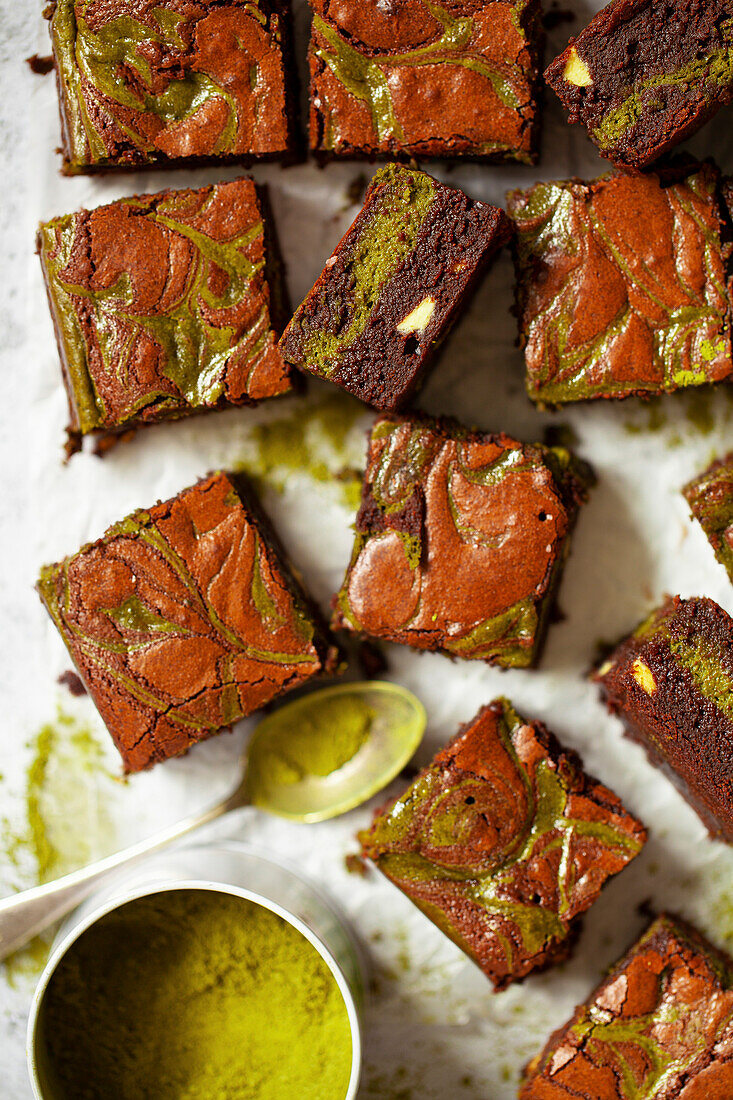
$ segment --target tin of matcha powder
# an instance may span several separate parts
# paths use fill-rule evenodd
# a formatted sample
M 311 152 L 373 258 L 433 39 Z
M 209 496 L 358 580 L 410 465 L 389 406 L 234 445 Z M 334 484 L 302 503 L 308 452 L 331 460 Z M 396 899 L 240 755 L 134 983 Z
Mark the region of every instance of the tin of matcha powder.
M 46 1092 L 56 1100 L 337 1100 L 346 1097 L 351 1073 L 352 1035 L 345 1003 L 330 968 L 300 931 L 269 910 L 245 899 L 213 890 L 180 889 L 148 895 L 117 908 L 87 929 L 65 954 L 50 980 L 40 1018 L 40 1067 Z

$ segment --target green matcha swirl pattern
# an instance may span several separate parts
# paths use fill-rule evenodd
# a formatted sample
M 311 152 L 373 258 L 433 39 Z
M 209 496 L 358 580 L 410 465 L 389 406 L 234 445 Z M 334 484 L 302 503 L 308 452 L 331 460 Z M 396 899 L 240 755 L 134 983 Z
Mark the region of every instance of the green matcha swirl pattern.
M 53 45 L 62 103 L 65 172 L 72 173 L 121 166 L 144 165 L 167 159 L 204 159 L 282 154 L 289 149 L 290 137 L 281 20 L 277 13 L 269 15 L 257 0 L 233 0 L 227 5 L 196 0 L 164 0 L 156 6 L 139 0 L 102 4 L 97 0 L 57 0 L 51 17 Z
M 495 490 L 494 507 L 501 508 L 502 482 L 511 477 L 515 486 L 522 482 L 528 499 L 539 493 L 553 521 L 559 523 L 556 548 L 549 553 L 546 574 L 530 576 L 523 585 L 514 585 L 518 597 L 487 618 L 476 616 L 442 632 L 439 649 L 457 657 L 494 661 L 505 667 L 525 667 L 533 661 L 546 626 L 553 593 L 569 549 L 567 518 L 575 513 L 562 502 L 566 488 L 574 482 L 583 496 L 591 482 L 589 471 L 564 449 L 494 442 L 488 445 L 494 455 L 479 462 L 472 454 L 478 444 L 471 434 L 453 426 L 450 437 L 438 435 L 429 422 L 382 418 L 373 426 L 367 475 L 369 517 L 357 531 L 347 576 L 337 597 L 338 614 L 351 630 L 371 632 L 350 591 L 354 573 L 367 558 L 372 544 L 387 534 L 400 540 L 406 562 L 414 577 L 416 596 L 407 616 L 390 622 L 382 636 L 393 638 L 392 630 L 400 632 L 400 641 L 421 646 L 421 637 L 430 632 L 438 619 L 453 622 L 453 609 L 449 587 L 436 596 L 425 568 L 431 544 L 430 518 L 422 515 L 422 503 L 429 480 L 431 497 L 444 496 L 454 558 L 473 557 L 476 574 L 485 569 L 498 576 L 514 568 L 507 564 L 514 540 L 502 529 L 481 530 L 481 523 L 457 497 L 457 492 L 485 490 L 483 508 Z M 534 531 L 544 555 L 550 533 Z M 479 592 L 471 612 L 480 607 Z
M 704 168 L 681 182 L 663 189 L 652 177 L 633 183 L 609 175 L 586 184 L 579 181 L 547 182 L 510 196 L 509 208 L 518 228 L 518 263 L 527 359 L 527 387 L 530 398 L 541 403 L 557 404 L 596 397 L 622 397 L 634 392 L 658 393 L 717 381 L 731 370 L 730 333 L 717 202 L 717 172 Z M 617 191 L 617 210 L 636 202 L 642 213 L 623 218 L 609 213 L 611 191 Z M 658 220 L 658 238 L 652 242 L 645 214 Z M 641 253 L 633 251 L 636 228 L 646 238 Z M 602 296 L 593 280 L 598 269 L 603 270 Z M 540 286 L 536 273 L 547 271 L 552 276 Z M 596 315 L 586 309 L 592 295 L 597 306 Z
M 429 175 L 391 164 L 379 171 L 372 186 L 379 184 L 367 213 L 352 231 L 348 251 L 344 255 L 344 262 L 349 264 L 355 273 L 354 292 L 347 309 L 327 284 L 319 293 L 319 304 L 329 315 L 329 324 L 307 334 L 304 347 L 308 369 L 328 378 L 338 366 L 339 356 L 356 342 L 363 333 L 385 286 L 405 262 L 414 250 L 435 198 L 435 182 Z
M 619 979 L 627 989 L 626 969 L 635 969 L 637 959 L 657 953 L 660 937 L 669 937 L 662 957 L 666 964 L 659 974 L 656 1001 L 647 1012 L 618 1014 L 595 1000 L 581 1009 L 566 1033 L 574 1048 L 581 1052 L 585 1062 L 610 1068 L 616 1080 L 619 1100 L 640 1100 L 660 1096 L 675 1096 L 685 1081 L 696 1078 L 689 1070 L 705 1064 L 716 1041 L 729 1031 L 733 1018 L 733 1004 L 729 990 L 730 976 L 716 955 L 701 956 L 702 944 L 687 940 L 686 930 L 666 917 L 659 917 L 609 979 L 609 986 Z M 648 976 L 652 977 L 654 961 L 650 960 Z M 711 983 L 706 993 L 701 990 L 706 980 Z M 675 982 L 679 976 L 679 992 L 674 992 Z M 722 984 L 719 990 L 712 982 Z
M 42 570 L 38 587 L 44 603 L 88 683 L 105 720 L 109 721 L 105 695 L 96 696 L 95 685 L 111 682 L 150 713 L 204 736 L 234 722 L 268 699 L 321 669 L 315 623 L 299 590 L 293 585 L 244 509 L 226 476 L 218 474 L 151 512 L 141 510 L 112 527 L 101 541 L 85 546 L 77 554 Z M 208 578 L 209 563 L 186 550 L 186 525 L 195 532 L 201 509 L 206 507 L 207 530 L 195 533 L 195 543 L 217 547 L 232 543 L 218 570 Z M 173 669 L 187 661 L 190 676 L 203 677 L 203 686 L 182 681 Z M 113 594 L 104 602 L 95 595 L 100 591 Z M 225 593 L 242 590 L 235 601 Z
M 537 958 L 568 935 L 569 923 L 583 908 L 580 885 L 589 844 L 595 852 L 612 853 L 620 868 L 640 851 L 644 835 L 633 831 L 620 806 L 602 816 L 577 816 L 570 802 L 583 783 L 579 766 L 566 756 L 558 767 L 546 756 L 530 766 L 517 755 L 518 733 L 526 725 L 505 699 L 501 701 L 494 732 L 484 732 L 485 744 L 479 755 L 485 765 L 480 776 L 462 768 L 460 736 L 454 762 L 450 746 L 361 837 L 366 852 L 386 875 L 401 887 L 445 932 L 466 948 L 459 918 L 461 897 L 470 901 L 485 931 L 499 947 L 507 973 L 522 965 L 516 954 L 517 941 L 525 957 Z M 525 879 L 537 882 L 542 878 L 542 898 L 526 894 Z M 442 904 L 435 900 L 436 892 L 454 900 Z M 552 879 L 552 886 L 543 883 L 545 873 Z
M 97 212 L 59 217 L 41 227 L 39 237 L 42 260 L 68 376 L 73 393 L 77 429 L 82 433 L 119 428 L 139 418 L 157 419 L 215 406 L 225 401 L 246 402 L 254 375 L 273 341 L 265 282 L 262 221 L 243 223 L 231 239 L 216 239 L 192 225 L 212 203 L 224 199 L 224 187 L 212 188 L 191 216 L 192 192 L 173 193 L 162 199 L 124 199 Z M 80 267 L 77 257 L 85 249 L 88 225 L 107 224 L 136 243 L 137 253 L 117 265 L 121 270 L 110 286 L 95 286 L 97 261 L 109 266 L 100 243 L 90 254 L 91 275 Z M 165 253 L 159 262 L 170 267 L 170 274 L 154 302 L 137 285 L 145 280 L 150 246 Z M 268 369 L 273 394 L 288 388 L 286 373 Z M 152 352 L 158 365 L 152 378 L 137 366 Z M 236 384 L 227 386 L 231 364 L 236 364 Z
M 666 89 L 703 87 L 705 97 L 714 98 L 723 89 L 733 84 L 733 17 L 721 23 L 720 30 L 724 45 L 703 56 L 696 57 L 680 68 L 640 79 L 630 86 L 622 102 L 605 112 L 600 122 L 592 129 L 592 135 L 601 150 L 613 149 L 640 120 L 669 109 L 664 95 L 655 97 L 655 93 Z
M 423 0 L 426 9 L 441 28 L 439 36 L 426 45 L 371 56 L 358 47 L 331 22 L 316 13 L 313 23 L 313 52 L 348 94 L 367 108 L 371 121 L 376 145 L 383 149 L 409 145 L 410 139 L 399 116 L 390 86 L 390 73 L 400 69 L 436 66 L 458 67 L 473 72 L 486 81 L 488 95 L 493 96 L 502 107 L 519 112 L 527 95 L 527 74 L 518 62 L 508 58 L 502 67 L 489 60 L 476 42 L 477 32 L 475 21 L 469 14 L 457 15 L 433 0 Z M 340 123 L 338 108 L 331 104 L 321 104 L 326 118 L 322 148 L 328 151 L 338 150 Z M 472 152 L 479 155 L 509 155 L 531 162 L 527 154 L 518 154 L 514 145 L 498 137 L 480 143 Z M 520 17 L 527 0 L 517 0 L 512 6 L 512 26 L 526 46 L 527 36 Z
M 84 89 L 92 89 L 100 104 L 109 99 L 130 111 L 151 114 L 168 124 L 186 119 L 198 109 L 204 99 L 213 94 L 221 96 L 228 106 L 228 121 L 212 152 L 223 152 L 233 146 L 236 135 L 236 110 L 231 96 L 202 73 L 189 73 L 185 79 L 173 79 L 161 93 L 149 93 L 143 85 L 152 83 L 151 65 L 140 50 L 141 46 L 152 41 L 166 51 L 178 51 L 184 48 L 179 27 L 183 17 L 167 10 L 162 6 L 154 11 L 157 30 L 128 15 L 118 16 L 92 32 L 82 13 L 93 5 L 89 2 L 74 5 L 62 1 L 54 19 L 54 39 L 63 79 L 70 93 L 66 104 L 72 108 L 67 118 L 73 147 L 80 149 L 87 143 L 92 161 L 104 161 L 107 156 L 107 147 L 87 104 Z M 125 139 L 149 154 L 155 147 L 140 130 L 129 125 L 124 127 Z M 122 65 L 130 67 L 142 82 L 135 88 L 120 79 L 119 70 Z

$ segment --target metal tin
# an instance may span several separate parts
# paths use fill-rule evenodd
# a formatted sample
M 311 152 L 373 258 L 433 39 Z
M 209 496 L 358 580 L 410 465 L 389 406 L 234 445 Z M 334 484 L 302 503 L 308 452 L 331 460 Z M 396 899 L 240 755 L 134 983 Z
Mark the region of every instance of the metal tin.
M 27 1053 L 30 1078 L 36 1100 L 62 1100 L 49 1082 L 40 1026 L 45 992 L 59 962 L 73 944 L 91 925 L 116 908 L 147 895 L 178 889 L 198 889 L 218 891 L 241 897 L 272 911 L 293 926 L 315 947 L 330 969 L 344 999 L 352 1033 L 352 1071 L 345 1100 L 355 1100 L 360 1080 L 362 1059 L 361 1013 L 364 997 L 365 955 L 338 906 L 317 886 L 288 864 L 260 855 L 254 848 L 235 842 L 222 842 L 176 849 L 151 859 L 115 879 L 76 910 L 60 929 L 33 998 L 27 1032 Z

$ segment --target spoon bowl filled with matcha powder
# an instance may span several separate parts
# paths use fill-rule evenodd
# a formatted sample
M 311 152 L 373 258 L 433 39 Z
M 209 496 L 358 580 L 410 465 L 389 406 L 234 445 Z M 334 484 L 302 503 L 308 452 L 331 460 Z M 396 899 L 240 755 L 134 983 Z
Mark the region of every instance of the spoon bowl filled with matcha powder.
M 425 708 L 413 694 L 399 685 L 382 681 L 343 683 L 322 689 L 287 703 L 264 718 L 256 728 L 243 759 L 241 776 L 235 789 L 227 798 L 131 847 L 56 880 L 15 895 L 0 902 L 0 959 L 18 949 L 89 896 L 105 878 L 229 812 L 249 805 L 306 824 L 334 818 L 366 802 L 388 784 L 410 760 L 422 738 L 426 724 Z

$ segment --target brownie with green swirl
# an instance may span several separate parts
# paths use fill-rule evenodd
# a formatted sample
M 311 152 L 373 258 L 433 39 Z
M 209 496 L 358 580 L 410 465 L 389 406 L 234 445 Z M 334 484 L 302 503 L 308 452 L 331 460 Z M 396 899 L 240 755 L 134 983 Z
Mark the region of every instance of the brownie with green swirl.
M 610 711 L 620 717 L 628 737 L 643 747 L 651 763 L 660 768 L 693 807 L 713 837 L 733 845 L 733 618 L 711 598 L 684 599 L 675 595 L 653 611 L 630 636 L 621 642 L 593 674 Z
M 511 667 L 528 667 L 537 661 L 570 542 L 572 528 L 592 480 L 591 470 L 564 448 L 522 443 L 508 436 L 467 430 L 449 419 L 438 421 L 419 415 L 384 415 L 376 419 L 370 435 L 361 505 L 355 524 L 355 541 L 345 580 L 335 600 L 334 627 L 426 650 Z
M 542 407 L 582 400 L 652 395 L 729 380 L 732 374 L 730 301 L 725 282 L 730 278 L 730 217 L 722 195 L 720 174 L 715 164 L 690 162 L 660 174 L 632 175 L 615 172 L 587 182 L 577 179 L 541 183 L 508 195 L 508 210 L 516 228 L 517 309 L 526 364 L 526 387 L 530 398 Z
M 377 813 L 371 827 L 360 835 L 364 854 L 482 969 L 497 991 L 567 957 L 572 951 L 581 915 L 596 901 L 605 883 L 636 858 L 647 838 L 644 827 L 609 789 L 585 773 L 578 755 L 563 748 L 542 724 L 521 719 L 507 700 L 500 698 L 481 710 L 395 800 Z
M 67 174 L 215 162 L 244 162 L 268 158 L 292 158 L 297 150 L 290 0 L 52 0 L 45 11 L 49 19 L 61 117 L 63 171 Z
M 611 0 L 549 66 L 544 78 L 558 96 L 572 123 L 582 123 L 602 155 L 620 166 L 643 169 L 691 135 L 733 99 L 733 7 L 728 0 Z
M 304 371 L 329 380 L 376 409 L 402 409 L 415 394 L 447 333 L 465 307 L 484 270 L 511 234 L 505 212 L 487 203 L 475 201 L 456 188 L 446 186 L 427 174 L 392 163 L 376 172 L 365 195 L 363 207 L 285 330 L 279 346 L 286 361 Z
M 729 1100 L 733 1095 L 733 961 L 683 919 L 662 913 L 575 1012 L 570 1021 L 551 1035 L 544 1049 L 528 1066 L 519 1093 L 520 1100 L 576 1100 L 581 1097 L 596 1100 Z
M 136 512 L 110 528 L 102 538 L 42 571 L 37 589 L 114 741 L 128 773 L 146 769 L 160 761 L 185 753 L 192 745 L 223 730 L 287 692 L 338 668 L 339 654 L 318 612 L 288 565 L 284 551 L 245 482 L 218 471 L 167 501 Z
M 684 486 L 683 493 L 690 507 L 693 517 L 698 520 L 713 549 L 717 559 L 727 571 L 729 577 L 733 582 L 733 451 L 712 463 L 704 472 Z
M 228 406 L 250 405 L 291 390 L 291 373 L 276 344 L 285 313 L 278 253 L 267 214 L 265 194 L 248 178 L 206 187 L 124 198 L 99 208 L 58 217 L 39 227 L 38 246 L 56 333 L 70 411 L 69 436 L 78 443 L 84 435 L 125 432 L 134 427 Z
M 310 145 L 320 159 L 349 156 L 462 157 L 492 161 L 535 162 L 540 118 L 538 98 L 539 73 L 544 43 L 539 0 L 407 0 L 386 4 L 381 0 L 309 0 L 314 12 L 310 49 Z

